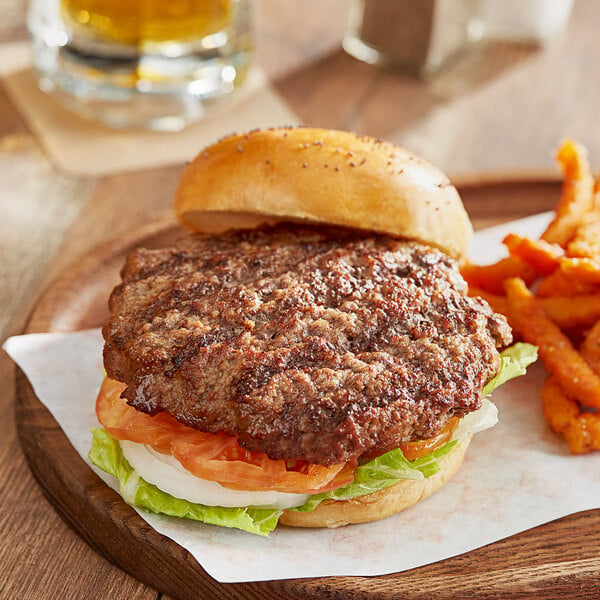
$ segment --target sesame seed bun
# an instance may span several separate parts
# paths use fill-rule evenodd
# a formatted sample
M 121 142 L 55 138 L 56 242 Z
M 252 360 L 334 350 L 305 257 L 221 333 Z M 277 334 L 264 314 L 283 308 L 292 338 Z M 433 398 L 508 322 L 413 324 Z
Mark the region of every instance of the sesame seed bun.
M 472 232 L 471 224 L 456 190 L 440 170 L 403 148 L 366 136 L 359 136 L 349 132 L 302 127 L 259 130 L 228 137 L 205 149 L 183 171 L 174 204 L 175 214 L 184 225 L 196 231 L 214 232 L 281 220 L 296 220 L 327 223 L 377 231 L 430 244 L 457 258 L 465 254 Z

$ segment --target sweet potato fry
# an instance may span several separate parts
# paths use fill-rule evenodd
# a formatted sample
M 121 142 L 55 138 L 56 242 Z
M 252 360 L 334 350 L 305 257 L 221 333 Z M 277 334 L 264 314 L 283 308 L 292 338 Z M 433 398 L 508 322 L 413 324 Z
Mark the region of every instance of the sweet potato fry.
M 538 346 L 540 356 L 547 370 L 554 375 L 562 387 L 571 397 L 585 405 L 600 408 L 600 378 L 596 375 L 555 323 L 551 321 L 523 281 L 517 278 L 506 280 L 505 286 L 510 313 L 523 337 L 528 342 Z
M 504 295 L 504 281 L 507 279 L 517 277 L 525 281 L 528 285 L 537 279 L 537 275 L 534 269 L 518 257 L 510 256 L 490 265 L 477 266 L 465 260 L 461 266 L 461 273 L 470 286 L 478 288 L 490 293 L 498 295 Z
M 594 324 L 600 317 L 600 293 L 575 296 L 555 296 L 538 299 L 539 304 L 550 319 L 562 329 L 587 328 Z
M 549 377 L 542 388 L 541 393 L 543 408 L 546 419 L 553 431 L 568 442 L 571 453 L 581 454 L 600 449 L 600 413 L 582 413 L 577 403 L 566 395 L 564 393 L 555 377 Z
M 506 315 L 512 328 L 526 341 L 538 345 L 540 356 L 550 376 L 542 391 L 544 413 L 551 428 L 569 444 L 571 452 L 579 454 L 600 449 L 600 176 L 593 180 L 585 148 L 567 139 L 558 150 L 556 159 L 564 175 L 562 190 L 553 220 L 538 241 L 515 234 L 508 234 L 503 241 L 509 253 L 509 257 L 489 266 L 464 265 L 461 270 L 469 285 L 469 295 L 483 297 L 495 311 Z M 579 351 L 573 346 L 583 338 Z
M 586 335 L 581 348 L 581 352 L 585 360 L 596 374 L 600 377 L 600 321 L 599 319 Z
M 546 379 L 541 390 L 541 394 L 544 412 L 547 420 L 554 432 L 560 435 L 566 430 L 579 415 L 580 412 L 578 404 L 573 400 L 565 396 L 559 384 L 555 378 L 551 376 Z
M 558 268 L 560 264 L 560 258 L 565 255 L 563 248 L 556 244 L 551 244 L 543 240 L 534 240 L 511 233 L 504 238 L 503 243 L 507 248 L 511 255 L 519 258 L 528 264 L 540 275 L 544 276 L 550 274 Z
M 573 257 L 591 258 L 600 256 L 600 214 L 596 220 L 588 219 L 578 228 L 578 232 L 574 239 L 568 244 L 568 256 Z
M 595 285 L 600 285 L 600 256 L 597 258 L 563 258 L 560 263 L 560 268 L 567 276 L 585 283 Z
M 600 175 L 595 180 L 593 196 L 593 208 L 585 217 L 582 223 L 578 228 L 575 236 L 568 246 L 568 255 L 572 257 L 581 257 L 596 258 L 600 257 Z
M 554 296 L 576 296 L 600 293 L 600 287 L 577 279 L 565 273 L 562 269 L 558 269 L 541 281 L 537 288 L 536 293 L 539 298 L 544 298 Z
M 586 150 L 579 144 L 571 140 L 566 140 L 560 147 L 556 155 L 556 159 L 564 174 L 564 178 L 560 200 L 556 210 L 556 216 L 547 228 L 542 237 L 546 242 L 560 244 L 564 249 L 575 236 L 577 229 L 582 222 L 584 217 L 593 208 L 593 180 Z

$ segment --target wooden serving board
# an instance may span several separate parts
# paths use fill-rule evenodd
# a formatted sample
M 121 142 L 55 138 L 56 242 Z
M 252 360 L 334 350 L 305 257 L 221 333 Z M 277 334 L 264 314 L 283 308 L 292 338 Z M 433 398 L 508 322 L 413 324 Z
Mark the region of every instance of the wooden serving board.
M 16 382 L 16 419 L 20 440 L 32 471 L 44 492 L 64 520 L 97 551 L 136 578 L 178 599 L 265 598 L 295 599 L 314 598 L 416 599 L 485 598 L 600 598 L 600 510 L 588 511 L 563 518 L 457 557 L 401 573 L 377 577 L 331 577 L 235 584 L 221 584 L 213 580 L 184 549 L 151 528 L 88 468 L 73 449 L 57 423 L 38 400 L 25 376 L 19 370 Z M 100 325 L 107 314 L 106 299 L 118 276 L 125 254 L 138 245 L 159 247 L 183 235 L 183 230 L 158 224 L 129 235 L 125 244 L 110 243 L 96 249 L 64 271 L 44 293 L 29 320 L 26 332 L 71 331 Z M 559 182 L 532 178 L 532 180 L 465 182 L 459 189 L 476 228 L 519 218 L 553 208 L 559 195 Z

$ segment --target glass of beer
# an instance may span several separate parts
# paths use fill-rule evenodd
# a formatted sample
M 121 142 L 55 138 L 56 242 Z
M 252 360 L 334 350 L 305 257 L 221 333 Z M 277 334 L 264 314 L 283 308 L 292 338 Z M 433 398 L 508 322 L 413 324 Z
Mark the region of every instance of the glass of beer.
M 147 128 L 161 130 L 179 130 L 188 123 L 203 117 L 207 107 L 236 90 L 244 80 L 250 64 L 252 52 L 252 32 L 249 0 L 30 0 L 28 24 L 32 36 L 34 64 L 40 87 L 70 109 L 118 128 Z

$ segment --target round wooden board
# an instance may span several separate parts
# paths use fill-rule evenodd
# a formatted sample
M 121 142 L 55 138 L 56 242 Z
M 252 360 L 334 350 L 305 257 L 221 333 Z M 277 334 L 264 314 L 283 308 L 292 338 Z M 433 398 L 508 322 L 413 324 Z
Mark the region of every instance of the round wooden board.
M 66 522 L 97 551 L 136 578 L 180 600 L 234 598 L 376 598 L 380 599 L 455 598 L 599 598 L 600 591 L 600 510 L 589 511 L 564 518 L 457 557 L 406 572 L 378 577 L 339 577 L 274 581 L 238 584 L 221 584 L 213 580 L 184 549 L 151 528 L 88 468 L 73 449 L 57 423 L 38 400 L 24 375 L 18 370 L 16 382 L 16 420 L 21 444 L 33 473 L 46 495 Z M 118 276 L 125 254 L 138 245 L 158 247 L 182 235 L 182 230 L 158 224 L 139 231 L 124 243 L 108 243 L 75 262 L 44 292 L 27 325 L 26 332 L 71 331 L 100 325 L 107 314 L 106 299 Z M 459 189 L 476 228 L 511 220 L 551 209 L 557 201 L 560 187 L 557 181 L 542 179 L 465 182 Z

